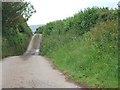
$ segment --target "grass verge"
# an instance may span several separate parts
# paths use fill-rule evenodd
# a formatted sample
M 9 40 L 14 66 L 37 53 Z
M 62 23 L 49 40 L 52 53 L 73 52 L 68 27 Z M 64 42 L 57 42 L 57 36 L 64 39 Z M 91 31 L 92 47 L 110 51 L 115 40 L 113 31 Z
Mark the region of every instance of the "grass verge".
M 91 30 L 80 37 L 73 37 L 69 35 L 71 34 L 64 36 L 56 36 L 52 35 L 52 36 L 43 37 L 43 40 L 41 52 L 42 54 L 48 56 L 58 68 L 64 72 L 69 78 L 80 84 L 83 83 L 87 84 L 90 87 L 95 87 L 110 88 L 114 88 L 118 87 L 118 59 L 117 55 L 118 55 L 117 49 L 118 51 L 117 44 L 117 21 L 113 20 L 114 21 L 109 21 L 98 23 L 96 24 L 94 28 L 91 28 Z M 66 38 L 73 38 L 69 40 Z M 57 45 L 54 44 L 58 43 L 57 44 Z M 52 39 L 52 43 L 51 41 Z

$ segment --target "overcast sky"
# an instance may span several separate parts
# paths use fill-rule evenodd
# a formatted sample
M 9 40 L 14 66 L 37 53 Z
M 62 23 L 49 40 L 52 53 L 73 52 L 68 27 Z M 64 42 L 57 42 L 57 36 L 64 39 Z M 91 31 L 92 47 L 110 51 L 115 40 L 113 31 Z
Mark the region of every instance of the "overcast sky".
M 76 13 L 81 10 L 84 10 L 84 8 L 96 6 L 103 7 L 103 6 L 106 7 L 114 8 L 116 7 L 117 9 L 117 3 L 120 1 L 118 0 L 27 0 L 25 1 L 31 2 L 31 3 L 34 7 L 37 12 L 34 14 L 33 15 L 28 21 L 28 23 L 27 21 L 28 25 L 46 24 L 47 23 L 51 21 L 53 21 L 68 18 L 66 17 L 72 16 Z

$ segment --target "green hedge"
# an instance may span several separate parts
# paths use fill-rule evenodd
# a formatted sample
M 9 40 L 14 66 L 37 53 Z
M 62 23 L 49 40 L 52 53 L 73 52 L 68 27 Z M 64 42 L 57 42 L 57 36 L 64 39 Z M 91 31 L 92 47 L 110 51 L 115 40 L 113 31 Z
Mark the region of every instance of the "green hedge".
M 3 29 L 2 36 L 2 58 L 9 56 L 16 55 L 20 55 L 24 53 L 27 48 L 28 45 L 32 35 L 32 31 L 31 30 L 28 26 L 23 17 L 22 17 L 18 20 L 19 24 L 18 22 L 17 26 L 8 27 L 4 27 Z

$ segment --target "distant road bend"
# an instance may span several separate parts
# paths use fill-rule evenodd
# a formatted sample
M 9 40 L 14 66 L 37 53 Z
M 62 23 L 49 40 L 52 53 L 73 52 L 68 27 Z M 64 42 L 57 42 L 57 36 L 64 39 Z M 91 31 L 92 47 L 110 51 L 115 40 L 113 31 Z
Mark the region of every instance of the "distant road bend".
M 40 44 L 42 40 L 42 36 L 40 33 L 39 35 L 35 34 L 32 38 L 27 50 L 22 56 L 14 56 L 3 59 L 2 64 L 2 88 L 79 88 L 78 86 L 66 80 L 64 75 L 60 72 L 52 67 L 51 63 L 44 57 L 43 56 L 39 56 L 39 50 Z

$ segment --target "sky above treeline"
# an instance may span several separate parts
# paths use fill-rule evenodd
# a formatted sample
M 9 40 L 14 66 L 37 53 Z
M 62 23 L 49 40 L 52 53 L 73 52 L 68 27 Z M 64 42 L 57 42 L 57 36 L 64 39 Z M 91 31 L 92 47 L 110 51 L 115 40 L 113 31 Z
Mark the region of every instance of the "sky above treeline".
M 79 12 L 79 11 L 83 10 L 88 7 L 98 6 L 99 7 L 105 7 L 114 8 L 118 8 L 117 3 L 118 5 L 119 0 L 27 0 L 25 1 L 31 2 L 31 3 L 34 7 L 37 12 L 34 14 L 32 16 L 28 21 L 28 23 L 27 21 L 28 25 L 32 25 L 45 24 L 49 22 L 57 20 L 61 20 L 74 15 L 74 14 Z

